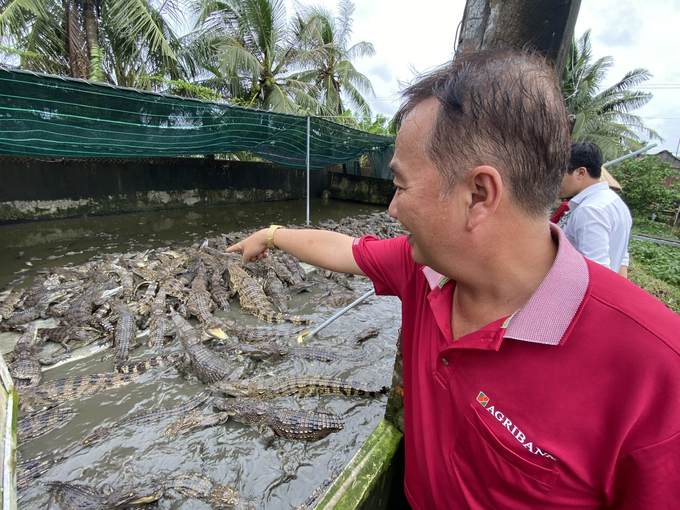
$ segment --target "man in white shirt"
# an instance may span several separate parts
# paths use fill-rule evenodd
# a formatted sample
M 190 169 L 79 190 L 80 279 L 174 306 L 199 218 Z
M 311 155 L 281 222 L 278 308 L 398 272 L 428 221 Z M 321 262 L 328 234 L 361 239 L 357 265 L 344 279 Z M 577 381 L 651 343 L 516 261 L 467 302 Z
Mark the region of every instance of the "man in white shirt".
M 560 198 L 565 199 L 570 197 L 569 210 L 565 216 L 566 224 L 563 229 L 569 241 L 584 256 L 613 270 L 626 277 L 629 263 L 628 245 L 632 226 L 632 219 L 628 208 L 621 198 L 611 190 L 606 182 L 600 180 L 603 161 L 602 151 L 596 144 L 584 142 L 572 144 L 571 155 L 571 169 L 564 176 L 560 191 Z

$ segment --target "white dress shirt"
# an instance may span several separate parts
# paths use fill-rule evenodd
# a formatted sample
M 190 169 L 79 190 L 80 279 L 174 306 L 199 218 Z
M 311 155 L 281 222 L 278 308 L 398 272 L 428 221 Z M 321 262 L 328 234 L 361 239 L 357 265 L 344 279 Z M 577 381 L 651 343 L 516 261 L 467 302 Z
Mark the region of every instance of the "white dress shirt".
M 617 272 L 621 266 L 629 266 L 628 246 L 632 224 L 632 219 L 628 208 L 621 198 L 611 190 L 606 182 L 600 182 L 586 188 L 570 200 L 566 227 L 563 228 L 566 236 L 573 246 L 584 256 Z

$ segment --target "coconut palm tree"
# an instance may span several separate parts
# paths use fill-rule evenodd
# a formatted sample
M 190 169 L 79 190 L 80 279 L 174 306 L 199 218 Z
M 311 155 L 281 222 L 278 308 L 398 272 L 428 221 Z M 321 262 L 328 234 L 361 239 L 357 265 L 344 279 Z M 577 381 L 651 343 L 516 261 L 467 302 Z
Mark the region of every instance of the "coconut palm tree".
M 308 84 L 296 79 L 292 73 L 300 67 L 300 43 L 287 21 L 284 0 L 196 0 L 194 7 L 197 14 L 197 31 L 191 43 L 191 53 L 194 59 L 193 68 L 201 68 L 208 74 L 199 81 L 201 85 L 212 87 L 236 104 L 289 113 L 299 113 L 308 108 L 314 112 L 318 110 L 318 104 Z
M 590 40 L 590 31 L 586 31 L 581 38 L 572 42 L 561 81 L 561 85 L 572 123 L 572 141 L 587 141 L 595 143 L 601 147 L 606 160 L 611 160 L 643 147 L 645 139 L 662 139 L 655 131 L 645 127 L 641 118 L 630 113 L 648 103 L 652 97 L 651 93 L 631 89 L 648 80 L 651 76 L 648 70 L 641 68 L 630 71 L 619 81 L 610 87 L 600 90 L 609 70 L 613 64 L 612 57 L 604 57 L 594 61 Z
M 320 99 L 329 115 L 341 115 L 345 110 L 344 97 L 348 100 L 351 106 L 361 112 L 371 112 L 370 107 L 363 94 L 367 93 L 374 94 L 370 80 L 355 68 L 352 61 L 358 58 L 375 55 L 375 49 L 371 43 L 364 41 L 349 46 L 355 5 L 349 0 L 339 0 L 338 16 L 324 7 L 296 5 L 297 17 L 295 21 L 296 31 L 303 42 L 303 52 L 301 56 L 304 66 L 308 69 L 297 74 L 297 78 L 305 82 L 313 83 L 320 93 Z
M 154 4 L 152 0 L 0 0 L 0 42 L 20 58 L 21 68 L 86 79 L 138 86 L 136 77 L 162 72 L 177 76 L 180 71 L 175 53 L 178 43 L 167 17 L 178 17 L 179 8 L 171 2 Z

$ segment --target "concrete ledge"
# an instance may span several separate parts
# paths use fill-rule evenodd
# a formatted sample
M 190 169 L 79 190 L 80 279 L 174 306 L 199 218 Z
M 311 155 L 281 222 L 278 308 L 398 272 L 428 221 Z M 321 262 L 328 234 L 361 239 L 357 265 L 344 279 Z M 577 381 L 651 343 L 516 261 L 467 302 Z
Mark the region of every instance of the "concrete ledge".
M 385 508 L 389 497 L 392 480 L 392 473 L 390 469 L 396 451 L 403 436 L 389 421 L 383 419 L 364 443 L 360 449 L 331 486 L 323 498 L 315 508 L 319 510 L 352 510 L 364 508 L 374 510 Z
M 2 484 L 2 510 L 13 510 L 17 509 L 16 470 L 17 427 L 18 397 L 6 364 L 4 358 L 0 355 L 0 454 L 2 461 L 0 468 Z
M 326 189 L 331 198 L 380 205 L 388 205 L 394 194 L 394 186 L 391 180 L 338 173 L 336 172 L 328 172 L 327 185 Z

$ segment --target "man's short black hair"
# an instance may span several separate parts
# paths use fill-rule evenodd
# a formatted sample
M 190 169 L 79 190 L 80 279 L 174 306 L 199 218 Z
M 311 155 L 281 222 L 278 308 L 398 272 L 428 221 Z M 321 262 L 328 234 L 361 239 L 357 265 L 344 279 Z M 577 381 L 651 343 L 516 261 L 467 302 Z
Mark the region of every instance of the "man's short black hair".
M 603 163 L 603 154 L 599 146 L 590 142 L 580 142 L 572 144 L 571 151 L 571 164 L 569 174 L 573 173 L 577 168 L 584 167 L 586 168 L 590 177 L 597 179 L 601 178 L 601 171 Z

